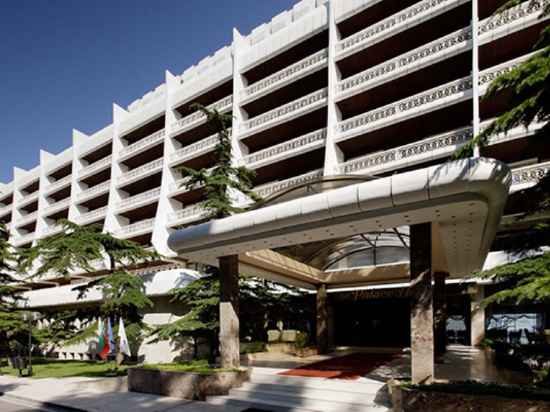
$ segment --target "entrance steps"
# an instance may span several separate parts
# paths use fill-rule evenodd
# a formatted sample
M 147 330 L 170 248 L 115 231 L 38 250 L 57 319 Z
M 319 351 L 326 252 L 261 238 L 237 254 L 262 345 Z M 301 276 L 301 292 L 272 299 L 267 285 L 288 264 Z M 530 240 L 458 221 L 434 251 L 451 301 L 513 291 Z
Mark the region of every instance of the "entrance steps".
M 381 405 L 374 401 L 384 397 L 383 383 L 374 380 L 362 379 L 356 381 L 346 380 L 281 376 L 266 368 L 254 368 L 250 380 L 241 387 L 232 389 L 227 396 L 210 397 L 206 400 L 212 404 L 233 408 L 252 409 L 260 411 L 285 412 L 289 411 L 298 412 L 387 412 L 391 410 L 387 404 Z

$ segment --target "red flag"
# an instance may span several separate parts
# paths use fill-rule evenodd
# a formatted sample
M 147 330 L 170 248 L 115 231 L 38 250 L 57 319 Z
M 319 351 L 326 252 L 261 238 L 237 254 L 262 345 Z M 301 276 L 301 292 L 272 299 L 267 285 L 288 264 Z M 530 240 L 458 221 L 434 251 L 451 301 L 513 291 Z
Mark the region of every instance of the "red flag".
M 108 330 L 105 326 L 103 329 L 103 341 L 104 345 L 99 354 L 99 356 L 102 360 L 106 360 L 108 355 L 110 352 L 110 343 L 108 334 Z

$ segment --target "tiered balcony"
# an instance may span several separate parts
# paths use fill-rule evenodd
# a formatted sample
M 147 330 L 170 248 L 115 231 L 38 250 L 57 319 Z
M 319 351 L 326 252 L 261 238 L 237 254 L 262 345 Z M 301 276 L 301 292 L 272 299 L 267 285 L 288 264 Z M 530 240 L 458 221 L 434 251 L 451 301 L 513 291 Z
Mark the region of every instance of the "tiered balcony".
M 136 153 L 144 151 L 154 146 L 163 140 L 165 135 L 165 131 L 166 130 L 162 129 L 134 143 L 123 148 L 119 153 L 119 160 L 123 160 L 131 156 Z
M 500 133 L 496 135 L 490 137 L 487 143 L 489 146 L 496 145 L 518 139 L 533 135 L 541 128 L 544 126 L 545 122 L 534 121 L 536 122 L 531 123 L 528 128 L 522 125 L 513 128 L 509 130 L 505 133 Z M 481 123 L 481 127 L 482 129 L 488 126 L 494 119 L 492 119 Z
M 242 104 L 246 103 L 263 96 L 271 92 L 307 76 L 327 66 L 328 58 L 328 50 L 324 49 L 267 77 L 245 88 L 242 92 Z
M 259 186 L 254 189 L 254 192 L 262 198 L 266 198 L 275 193 L 291 187 L 300 185 L 304 184 L 320 179 L 323 175 L 323 170 L 316 170 L 311 172 L 284 180 L 274 182 L 264 185 Z
M 52 204 L 49 206 L 44 208 L 43 215 L 49 215 L 62 210 L 68 208 L 70 204 L 70 197 L 68 197 Z
M 176 122 L 172 124 L 172 129 L 171 134 L 173 135 L 181 133 L 186 131 L 206 121 L 206 116 L 200 111 L 196 111 L 184 117 Z M 211 110 L 215 109 L 221 112 L 226 112 L 232 110 L 233 97 L 234 96 L 230 95 L 206 107 Z
M 396 123 L 437 109 L 464 101 L 472 98 L 472 78 L 469 76 L 406 98 L 382 107 L 372 110 L 339 123 L 338 128 L 340 135 L 336 140 L 344 140 L 358 135 L 378 129 L 390 124 Z
M 112 159 L 112 154 L 104 158 L 97 161 L 91 164 L 80 170 L 77 176 L 81 179 L 89 176 L 99 172 L 105 169 L 110 168 Z
M 23 226 L 32 222 L 36 220 L 37 218 L 38 212 L 36 211 L 33 212 L 23 216 L 19 219 L 17 220 L 16 225 L 18 227 Z
M 152 231 L 153 229 L 155 218 L 151 218 L 149 219 L 145 219 L 129 225 L 122 227 L 114 232 L 117 237 L 126 238 L 133 237 L 148 233 Z
M 480 95 L 485 94 L 491 82 L 501 75 L 505 73 L 509 72 L 534 55 L 537 52 L 533 52 L 528 54 L 492 67 L 485 70 L 481 71 L 479 75 L 479 79 L 478 83 L 480 87 L 479 91 Z
M 123 199 L 116 205 L 117 212 L 121 212 L 125 210 L 134 209 L 139 207 L 153 202 L 158 200 L 161 191 L 160 187 Z
M 449 156 L 473 137 L 473 128 L 467 127 L 424 139 L 414 143 L 392 149 L 370 154 L 345 162 L 337 167 L 337 172 L 344 174 L 372 174 L 381 173 L 400 168 L 405 168 L 411 165 L 431 161 L 429 160 L 444 158 Z
M 510 191 L 514 192 L 534 186 L 536 184 L 544 177 L 549 173 L 550 169 L 550 161 L 542 163 L 538 163 L 536 164 L 518 168 L 512 171 L 512 185 Z
M 99 196 L 108 192 L 110 188 L 110 180 L 109 180 L 87 189 L 86 189 L 77 195 L 77 200 L 82 201 L 89 199 L 93 197 Z
M 209 152 L 214 149 L 219 140 L 218 134 L 215 134 L 199 141 L 181 148 L 176 151 L 170 155 L 170 164 L 173 165 L 178 163 L 182 163 L 189 160 Z
M 82 214 L 76 218 L 76 222 L 81 225 L 90 223 L 91 222 L 105 218 L 108 209 L 107 205 L 103 207 L 99 208 Z
M 58 180 L 53 182 L 46 187 L 46 193 L 50 193 L 68 186 L 71 184 L 72 176 L 73 175 L 68 175 Z
M 326 129 L 322 129 L 288 141 L 251 154 L 244 157 L 243 161 L 250 168 L 255 169 L 270 163 L 301 154 L 324 146 L 326 137 Z
M 418 25 L 462 4 L 467 3 L 469 0 L 425 0 L 419 2 L 360 31 L 340 41 L 336 46 L 337 58 L 339 60 L 355 53 L 383 40 L 391 37 L 414 26 Z
M 328 93 L 326 88 L 317 91 L 293 101 L 278 108 L 269 111 L 253 118 L 243 123 L 243 128 L 239 137 L 242 138 L 252 135 L 260 131 L 274 126 L 274 125 L 282 123 L 310 112 L 326 105 Z
M 61 232 L 62 232 L 63 228 L 63 226 L 57 224 L 53 224 L 53 225 L 43 229 L 41 233 L 41 237 L 43 238 L 45 237 L 52 236 Z
M 36 237 L 34 232 L 31 232 L 15 238 L 13 238 L 12 244 L 16 247 L 18 247 L 34 241 L 35 237 Z
M 39 196 L 39 192 L 37 191 L 33 193 L 25 196 L 17 203 L 18 207 L 23 207 L 37 201 Z
M 161 170 L 163 165 L 163 158 L 159 158 L 127 172 L 118 177 L 117 184 L 119 186 L 123 184 L 127 184 L 153 174 Z
M 0 205 L 0 216 L 3 216 L 11 212 L 12 210 L 12 204 L 8 204 L 10 205 Z
M 206 216 L 207 212 L 203 208 L 202 204 L 198 203 L 184 208 L 175 212 L 171 213 L 168 221 L 171 226 L 175 225 L 188 224 L 198 220 Z
M 375 66 L 355 75 L 340 81 L 337 86 L 337 99 L 340 100 L 373 88 L 379 85 L 423 68 L 471 49 L 472 45 L 471 36 L 471 28 L 469 27 L 454 32 L 450 34 L 390 60 Z

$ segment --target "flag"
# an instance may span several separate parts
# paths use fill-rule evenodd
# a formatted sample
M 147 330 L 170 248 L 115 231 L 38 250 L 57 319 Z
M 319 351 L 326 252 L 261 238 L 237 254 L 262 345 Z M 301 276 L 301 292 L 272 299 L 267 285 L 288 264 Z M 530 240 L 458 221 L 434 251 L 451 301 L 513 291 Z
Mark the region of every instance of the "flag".
M 104 331 L 104 327 L 102 319 L 98 319 L 98 325 L 97 336 L 98 340 L 97 353 L 101 358 L 101 354 L 103 351 L 105 346 Z
M 124 319 L 120 318 L 118 334 L 119 342 L 119 346 L 120 352 L 124 354 L 129 357 L 131 356 L 131 352 L 126 334 L 123 320 Z
M 102 334 L 102 338 L 100 338 L 100 343 L 104 344 L 100 347 L 99 355 L 102 360 L 106 360 L 108 355 L 111 352 L 108 332 L 103 323 L 101 327 Z M 101 324 L 102 323 L 104 322 L 100 320 Z
M 107 332 L 109 347 L 109 353 L 115 353 L 116 347 L 115 341 L 113 335 L 113 331 L 110 318 L 109 317 L 107 321 L 108 323 Z

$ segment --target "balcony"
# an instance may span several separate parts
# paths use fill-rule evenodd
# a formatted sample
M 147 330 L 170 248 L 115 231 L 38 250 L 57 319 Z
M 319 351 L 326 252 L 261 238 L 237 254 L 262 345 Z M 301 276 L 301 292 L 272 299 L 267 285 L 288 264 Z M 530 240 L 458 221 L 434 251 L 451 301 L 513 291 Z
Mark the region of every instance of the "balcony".
M 337 167 L 337 173 L 346 174 L 372 174 L 381 173 L 400 168 L 404 168 L 414 164 L 426 162 L 435 159 L 448 157 L 473 137 L 473 130 L 470 126 L 439 135 L 430 137 L 426 139 L 393 149 L 370 154 L 345 162 Z
M 538 130 L 544 126 L 545 122 L 534 121 L 536 122 L 531 123 L 528 128 L 522 125 L 511 129 L 504 133 L 500 133 L 496 135 L 491 136 L 488 141 L 488 145 L 495 145 L 522 138 L 535 134 Z M 493 119 L 481 123 L 481 129 L 486 127 L 495 119 Z
M 70 197 L 68 197 L 52 204 L 49 206 L 44 208 L 43 215 L 49 215 L 64 209 L 68 208 L 70 204 Z
M 202 123 L 207 119 L 203 112 L 199 111 L 196 111 L 172 124 L 172 135 L 178 134 L 188 130 Z M 206 107 L 211 110 L 215 109 L 221 112 L 226 112 L 232 110 L 233 97 L 234 96 L 230 95 Z
M 72 176 L 73 175 L 68 175 L 64 177 L 49 184 L 46 188 L 46 193 L 50 193 L 63 188 L 71 184 Z
M 43 229 L 41 233 L 41 238 L 52 236 L 56 234 L 61 233 L 63 230 L 63 226 L 57 224 L 53 224 L 53 225 Z
M 242 92 L 242 103 L 244 104 L 254 99 L 264 96 L 269 93 L 282 87 L 298 80 L 318 70 L 327 66 L 328 56 L 328 50 L 324 49 L 267 77 L 245 88 Z
M 134 209 L 144 205 L 158 200 L 161 191 L 160 187 L 123 199 L 116 206 L 117 212 L 130 209 Z
M 114 234 L 118 237 L 125 238 L 132 237 L 151 232 L 153 229 L 155 218 L 151 218 L 149 219 L 145 219 L 129 225 L 121 227 L 120 229 L 116 230 Z
M 467 0 L 424 0 L 409 7 L 399 12 L 340 41 L 336 46 L 337 60 L 342 59 L 385 39 L 389 38 L 401 32 L 435 17 L 449 10 L 467 2 Z
M 16 247 L 22 246 L 22 245 L 33 242 L 35 238 L 35 234 L 33 231 L 32 233 L 28 233 L 18 237 L 14 238 L 13 239 L 12 244 Z
M 23 226 L 36 220 L 37 218 L 38 213 L 39 212 L 35 211 L 34 212 L 27 214 L 23 216 L 15 222 L 17 227 Z
M 108 208 L 109 207 L 106 206 L 99 208 L 82 214 L 76 218 L 76 222 L 81 225 L 90 223 L 91 222 L 102 219 L 106 216 Z
M 251 135 L 269 127 L 273 127 L 274 125 L 297 117 L 326 105 L 328 93 L 326 88 L 324 88 L 277 108 L 255 117 L 243 123 L 243 129 L 239 138 L 243 138 Z
M 514 192 L 534 186 L 536 184 L 544 177 L 549 173 L 550 169 L 550 162 L 544 162 L 522 167 L 512 170 L 512 183 L 510 191 Z
M 163 158 L 159 158 L 129 171 L 118 177 L 117 182 L 118 186 L 132 182 L 155 173 L 161 170 L 163 165 Z
M 110 168 L 112 159 L 112 155 L 110 155 L 93 163 L 89 165 L 84 168 L 78 173 L 78 177 L 81 179 L 89 176 L 105 169 Z
M 259 186 L 254 189 L 254 192 L 262 198 L 266 198 L 273 194 L 286 189 L 296 186 L 308 183 L 320 179 L 323 175 L 323 170 L 316 170 L 311 172 L 298 176 L 283 180 L 270 183 L 265 185 Z
M 175 225 L 188 224 L 198 220 L 206 216 L 208 212 L 204 210 L 202 204 L 198 203 L 184 208 L 175 212 L 171 213 L 168 221 L 170 225 Z
M 244 157 L 243 161 L 248 166 L 253 169 L 261 167 L 267 164 L 316 149 L 324 146 L 326 137 L 326 129 L 322 129 L 288 141 L 251 154 Z
M 472 98 L 472 80 L 469 75 L 468 77 L 460 79 L 415 95 L 351 118 L 339 123 L 338 128 L 340 135 L 337 140 L 344 140 L 409 118 L 416 117 L 422 114 Z
M 37 191 L 25 196 L 17 203 L 18 208 L 19 207 L 23 207 L 32 203 L 36 201 L 38 201 L 39 193 L 38 191 Z
M 83 201 L 91 198 L 97 196 L 104 194 L 108 192 L 109 192 L 110 186 L 110 180 L 105 182 L 104 182 L 90 188 L 84 190 L 76 196 L 79 201 Z
M 370 89 L 396 78 L 406 75 L 442 60 L 446 59 L 472 48 L 471 35 L 471 28 L 469 27 L 457 31 L 390 60 L 375 66 L 355 75 L 340 81 L 337 86 L 337 99 L 340 100 Z
M 0 206 L 0 216 L 3 216 L 9 213 L 11 213 L 12 209 L 12 204 L 8 204 L 10 205 L 6 205 Z
M 119 160 L 123 160 L 138 152 L 144 151 L 154 146 L 163 140 L 165 135 L 165 131 L 166 130 L 162 129 L 130 145 L 123 148 L 119 153 Z
M 219 141 L 218 134 L 215 134 L 192 144 L 186 146 L 179 149 L 175 152 L 170 155 L 170 164 L 173 165 L 178 163 L 182 163 L 186 161 L 199 156 L 213 150 L 216 145 Z
M 480 95 L 485 94 L 491 82 L 501 75 L 505 73 L 509 72 L 531 57 L 538 52 L 534 52 L 517 58 L 492 67 L 484 70 L 479 73 L 479 78 L 478 83 L 480 87 L 479 91 Z

